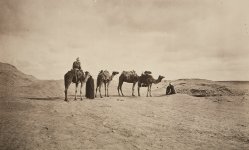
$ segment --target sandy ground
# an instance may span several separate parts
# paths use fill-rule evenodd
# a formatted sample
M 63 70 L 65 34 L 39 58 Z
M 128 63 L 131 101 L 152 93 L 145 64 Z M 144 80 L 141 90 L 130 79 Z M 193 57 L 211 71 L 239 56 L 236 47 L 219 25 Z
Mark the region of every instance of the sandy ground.
M 123 88 L 125 97 L 121 97 L 117 96 L 117 82 L 113 81 L 110 86 L 110 97 L 100 98 L 92 100 L 88 99 L 73 101 L 74 84 L 70 86 L 69 97 L 70 102 L 64 102 L 63 87 L 63 80 L 38 80 L 34 77 L 25 75 L 12 66 L 1 63 L 0 70 L 0 149 L 14 150 L 19 149 L 31 150 L 38 149 L 46 150 L 55 149 L 88 149 L 125 150 L 129 149 L 133 150 L 168 149 L 222 149 L 226 150 L 231 149 L 249 149 L 249 82 L 215 82 L 207 80 L 193 79 L 184 79 L 171 81 L 176 88 L 177 94 L 168 96 L 164 95 L 165 91 L 165 87 L 170 81 L 164 81 L 159 84 L 153 86 L 152 93 L 153 97 L 145 97 L 146 93 L 146 88 L 141 88 L 141 97 L 131 97 L 131 84 L 124 83 Z
M 248 97 L 228 97 L 219 97 L 227 100 L 220 102 L 213 98 L 204 98 L 194 97 L 183 94 L 177 94 L 170 96 L 161 96 L 149 98 L 143 97 L 114 97 L 100 99 L 90 100 L 64 102 L 63 98 L 45 99 L 7 98 L 1 98 L 0 113 L 0 149 L 109 149 L 209 149 L 249 149 L 249 112 Z M 236 103 L 228 99 L 236 99 Z

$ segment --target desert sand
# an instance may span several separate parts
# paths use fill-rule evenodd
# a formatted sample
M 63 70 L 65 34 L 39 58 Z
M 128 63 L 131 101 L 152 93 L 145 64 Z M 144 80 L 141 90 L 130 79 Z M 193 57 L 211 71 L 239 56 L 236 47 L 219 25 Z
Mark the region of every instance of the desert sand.
M 153 86 L 152 93 L 153 97 L 146 97 L 146 88 L 141 88 L 141 97 L 131 97 L 131 84 L 124 83 L 123 90 L 125 97 L 119 97 L 117 91 L 117 81 L 111 82 L 109 93 L 111 97 L 97 98 L 93 100 L 86 99 L 74 101 L 73 98 L 74 84 L 70 86 L 69 102 L 64 102 L 64 89 L 63 80 L 40 80 L 30 75 L 26 75 L 13 66 L 8 64 L 0 63 L 0 149 L 98 149 L 114 150 L 121 149 L 143 150 L 150 149 L 249 149 L 249 82 L 243 81 L 226 81 L 220 82 L 201 79 L 182 79 L 171 81 L 164 80 L 160 83 Z M 170 81 L 175 87 L 177 94 L 168 96 L 165 95 L 165 87 Z M 137 96 L 137 89 L 135 93 Z

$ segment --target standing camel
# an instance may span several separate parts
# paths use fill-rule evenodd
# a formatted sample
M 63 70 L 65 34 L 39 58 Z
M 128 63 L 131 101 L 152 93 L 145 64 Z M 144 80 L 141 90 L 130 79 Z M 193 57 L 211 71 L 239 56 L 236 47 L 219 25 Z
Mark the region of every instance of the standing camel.
M 113 71 L 111 76 L 110 74 L 106 69 L 104 72 L 102 69 L 98 75 L 97 80 L 97 85 L 96 90 L 95 97 L 97 97 L 97 90 L 99 89 L 100 96 L 102 99 L 101 90 L 102 85 L 104 82 L 105 90 L 105 96 L 109 97 L 109 93 L 108 91 L 109 85 L 115 75 L 116 75 L 120 72 Z
M 119 97 L 120 95 L 119 89 L 121 92 L 122 96 L 124 96 L 123 91 L 122 93 L 122 88 L 123 82 L 132 83 L 133 83 L 132 90 L 132 96 L 136 96 L 134 94 L 134 88 L 136 84 L 138 81 L 139 77 L 135 71 L 134 70 L 132 71 L 123 71 L 121 75 L 119 77 L 118 89 L 117 87 L 118 91 Z
M 143 74 L 139 77 L 138 84 L 138 96 L 140 96 L 140 87 L 148 87 L 147 92 L 147 98 L 149 94 L 150 98 L 152 95 L 151 96 L 151 91 L 152 83 L 156 84 L 162 81 L 163 77 L 164 78 L 166 77 L 159 75 L 158 79 L 155 79 L 151 76 L 153 75 L 147 74 Z
M 85 73 L 81 70 L 80 69 L 77 73 L 77 77 L 76 79 L 75 70 L 71 70 L 67 72 L 64 76 L 65 94 L 65 101 L 68 101 L 67 94 L 68 89 L 70 85 L 72 82 L 75 83 L 76 86 L 75 91 L 75 96 L 74 100 L 77 100 L 77 96 L 76 98 L 77 92 L 78 84 L 81 83 L 80 90 L 80 97 L 82 101 L 82 89 L 83 85 L 87 80 L 90 76 L 89 72 L 85 72 Z

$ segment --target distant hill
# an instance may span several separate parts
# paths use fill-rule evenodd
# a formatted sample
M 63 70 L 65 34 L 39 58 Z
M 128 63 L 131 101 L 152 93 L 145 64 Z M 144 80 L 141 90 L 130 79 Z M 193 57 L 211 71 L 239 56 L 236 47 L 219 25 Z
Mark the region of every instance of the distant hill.
M 64 85 L 62 80 L 40 80 L 31 75 L 28 75 L 24 73 L 19 70 L 14 66 L 6 63 L 1 63 L 0 61 L 0 97 L 3 96 L 9 96 L 30 97 L 41 97 L 45 98 L 49 97 L 62 96 L 64 95 Z
M 30 84 L 32 82 L 38 80 L 34 76 L 25 74 L 20 71 L 14 66 L 6 63 L 1 63 L 0 61 L 0 79 L 1 85 L 7 86 L 22 85 Z

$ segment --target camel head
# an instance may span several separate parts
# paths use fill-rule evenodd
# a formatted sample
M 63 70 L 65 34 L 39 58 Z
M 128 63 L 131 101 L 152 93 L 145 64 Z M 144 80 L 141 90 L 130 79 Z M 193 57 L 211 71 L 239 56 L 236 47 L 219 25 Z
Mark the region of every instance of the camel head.
M 120 73 L 116 71 L 113 71 L 112 74 L 114 76 Z
M 158 80 L 160 81 L 164 78 L 166 77 L 159 75 Z

